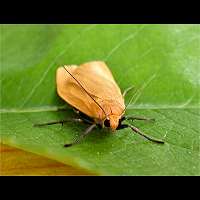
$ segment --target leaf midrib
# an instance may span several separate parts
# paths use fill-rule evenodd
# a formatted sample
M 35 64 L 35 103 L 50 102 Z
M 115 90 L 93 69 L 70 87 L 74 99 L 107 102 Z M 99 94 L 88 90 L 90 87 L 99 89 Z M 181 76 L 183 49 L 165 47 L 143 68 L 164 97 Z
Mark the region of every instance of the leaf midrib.
M 66 108 L 66 106 L 52 106 L 48 107 L 43 107 L 35 108 L 19 109 L 0 109 L 0 114 L 17 113 L 25 113 L 42 112 L 52 112 L 56 111 L 55 112 L 59 109 L 63 109 L 63 108 L 71 110 L 69 109 L 71 108 Z M 165 144 L 171 145 L 174 146 L 187 150 L 191 151 L 195 153 L 196 153 L 200 152 L 197 150 L 186 148 L 188 147 L 179 146 L 169 142 L 165 142 Z M 171 107 L 171 109 L 192 109 L 187 107 L 186 108 L 180 107 L 179 107 Z M 154 107 L 155 111 L 157 108 L 157 110 L 162 109 L 169 109 L 169 107 L 163 108 L 158 107 L 155 109 Z M 137 108 L 135 109 L 142 110 L 148 109 L 149 108 L 144 108 L 138 107 L 140 108 L 135 107 Z M 199 109 L 199 107 L 195 107 L 195 109 Z
M 3 109 L 5 108 L 0 109 L 0 113 L 23 113 L 40 112 L 49 112 L 58 111 L 58 109 L 69 109 L 70 111 L 70 108 L 66 108 L 65 104 L 64 106 L 54 106 L 36 107 L 29 108 L 23 109 L 13 108 L 7 109 Z M 147 107 L 133 106 L 129 106 L 132 108 L 127 108 L 127 110 L 135 110 L 133 109 L 142 110 L 156 110 L 169 109 L 173 110 L 174 109 L 200 109 L 200 107 L 198 106 L 178 107 L 180 106 L 175 105 L 177 106 L 160 106 L 156 107 L 152 106 Z

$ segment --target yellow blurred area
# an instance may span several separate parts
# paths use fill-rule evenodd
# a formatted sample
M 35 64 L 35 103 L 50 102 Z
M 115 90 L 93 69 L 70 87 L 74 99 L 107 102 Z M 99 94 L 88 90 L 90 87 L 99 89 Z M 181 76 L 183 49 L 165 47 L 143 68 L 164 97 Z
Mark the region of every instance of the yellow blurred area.
M 92 175 L 92 174 L 84 170 L 75 168 L 71 166 L 65 165 L 56 161 L 31 153 L 11 147 L 6 145 L 0 144 L 0 175 L 32 175 L 46 175 L 44 176 L 52 175 L 50 176 L 57 175 Z

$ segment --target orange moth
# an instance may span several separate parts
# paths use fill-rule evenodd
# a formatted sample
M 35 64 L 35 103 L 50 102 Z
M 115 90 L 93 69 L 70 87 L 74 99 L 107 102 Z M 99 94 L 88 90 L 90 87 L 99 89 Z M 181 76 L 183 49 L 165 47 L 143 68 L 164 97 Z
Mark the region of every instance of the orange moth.
M 155 139 L 147 135 L 142 132 L 137 128 L 130 124 L 125 122 L 129 120 L 151 120 L 143 117 L 125 116 L 125 110 L 126 108 L 124 100 L 124 96 L 130 89 L 125 90 L 123 94 L 122 94 L 120 89 L 114 79 L 111 72 L 105 63 L 101 61 L 92 61 L 79 66 L 75 65 L 67 65 L 59 67 L 57 70 L 56 76 L 57 92 L 60 97 L 74 108 L 78 114 L 79 118 L 68 120 L 62 120 L 57 122 L 53 122 L 37 125 L 48 125 L 52 124 L 68 122 L 68 121 L 83 122 L 89 125 L 83 134 L 78 139 L 71 143 L 65 145 L 66 148 L 80 142 L 82 138 L 89 134 L 96 126 L 101 128 L 108 127 L 114 132 L 119 129 L 130 128 L 135 132 L 143 136 L 151 141 L 159 143 L 164 143 L 163 141 Z

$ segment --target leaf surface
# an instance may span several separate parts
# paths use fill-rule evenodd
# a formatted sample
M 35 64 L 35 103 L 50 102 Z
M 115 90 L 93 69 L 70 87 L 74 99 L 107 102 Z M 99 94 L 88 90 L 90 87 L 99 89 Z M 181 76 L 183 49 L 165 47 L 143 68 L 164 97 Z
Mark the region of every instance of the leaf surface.
M 98 174 L 125 175 L 199 175 L 199 141 L 200 137 L 199 130 L 200 118 L 199 107 L 200 77 L 200 25 L 47 25 L 1 25 L 0 49 L 1 81 L 1 129 L 0 136 L 3 143 L 10 145 L 57 160 L 61 162 L 89 170 Z M 132 97 L 126 113 L 154 118 L 156 123 L 138 122 L 130 122 L 147 134 L 162 139 L 167 143 L 163 145 L 157 145 L 145 140 L 127 129 L 118 131 L 113 135 L 107 130 L 95 130 L 80 144 L 67 149 L 63 148 L 63 144 L 71 141 L 85 130 L 86 125 L 74 123 L 68 123 L 63 126 L 59 125 L 40 127 L 32 127 L 36 123 L 47 122 L 76 116 L 68 105 L 66 112 L 57 112 L 56 109 L 67 106 L 56 94 L 55 73 L 57 67 L 66 64 L 79 64 L 94 60 L 104 60 L 112 71 L 116 81 L 122 90 L 134 85 L 136 90 L 129 93 L 126 98 L 127 104 Z

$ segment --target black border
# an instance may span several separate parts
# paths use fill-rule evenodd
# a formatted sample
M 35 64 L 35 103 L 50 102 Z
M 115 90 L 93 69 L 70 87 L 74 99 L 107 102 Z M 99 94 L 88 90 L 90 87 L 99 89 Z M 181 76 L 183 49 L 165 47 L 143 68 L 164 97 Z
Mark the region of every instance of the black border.
M 150 2 L 149 3 L 140 1 L 137 2 L 135 1 L 130 4 L 121 1 L 111 2 L 109 6 L 108 2 L 92 2 L 88 4 L 84 1 L 80 2 L 76 1 L 67 1 L 66 4 L 61 4 L 57 2 L 44 4 L 40 3 L 32 3 L 24 5 L 12 2 L 12 6 L 8 5 L 1 9 L 0 16 L 0 23 L 3 24 L 192 24 L 200 23 L 200 15 L 198 10 L 199 6 L 194 4 L 186 3 L 185 5 L 183 1 L 176 5 L 175 2 L 158 2 L 154 3 Z

